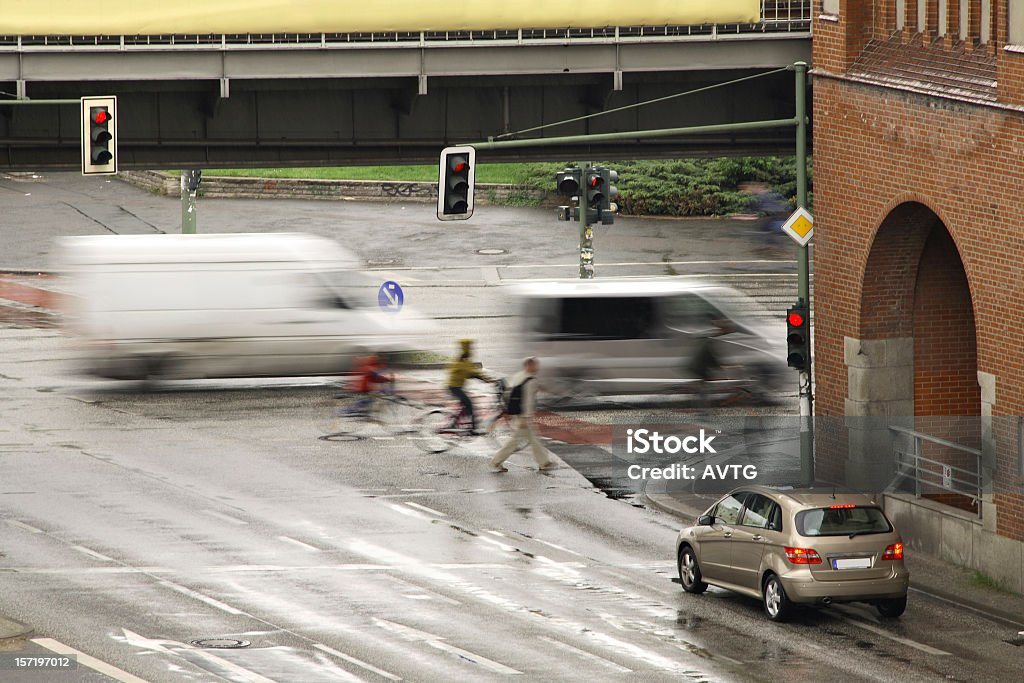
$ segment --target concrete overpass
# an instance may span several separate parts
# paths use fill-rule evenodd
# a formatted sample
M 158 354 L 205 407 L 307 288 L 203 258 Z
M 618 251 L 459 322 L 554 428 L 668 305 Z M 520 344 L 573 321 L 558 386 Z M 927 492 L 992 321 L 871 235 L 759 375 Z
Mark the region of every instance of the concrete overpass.
M 120 161 L 122 168 L 226 167 L 417 162 L 434 162 L 441 147 L 538 126 L 664 96 L 810 59 L 810 0 L 763 0 L 762 21 L 756 24 L 406 33 L 118 36 L 0 36 L 0 97 L 42 99 L 76 98 L 83 95 L 116 94 L 119 98 Z M 546 130 L 535 135 L 557 136 L 782 118 L 793 116 L 793 77 L 783 73 L 700 94 Z M 20 104 L 0 106 L 0 170 L 74 169 L 79 167 L 78 111 L 75 105 Z M 699 155 L 792 153 L 792 130 L 697 137 L 487 152 L 488 161 L 679 157 Z

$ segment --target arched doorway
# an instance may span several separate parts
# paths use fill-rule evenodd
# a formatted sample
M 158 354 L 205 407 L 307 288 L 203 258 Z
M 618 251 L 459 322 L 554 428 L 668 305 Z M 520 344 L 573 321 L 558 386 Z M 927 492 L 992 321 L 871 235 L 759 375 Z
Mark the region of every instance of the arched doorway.
M 861 403 L 860 415 L 884 416 L 890 442 L 895 437 L 896 462 L 914 463 L 914 475 L 903 482 L 918 494 L 957 507 L 976 509 L 977 499 L 964 494 L 976 487 L 980 476 L 981 400 L 977 369 L 977 351 L 974 309 L 965 268 L 954 240 L 940 218 L 926 205 L 911 201 L 895 207 L 880 225 L 869 252 L 861 295 L 859 348 L 867 360 L 851 363 L 851 377 L 858 375 L 859 382 L 850 382 L 850 400 Z M 880 444 L 878 420 L 862 426 Z M 851 447 L 859 442 L 851 437 Z

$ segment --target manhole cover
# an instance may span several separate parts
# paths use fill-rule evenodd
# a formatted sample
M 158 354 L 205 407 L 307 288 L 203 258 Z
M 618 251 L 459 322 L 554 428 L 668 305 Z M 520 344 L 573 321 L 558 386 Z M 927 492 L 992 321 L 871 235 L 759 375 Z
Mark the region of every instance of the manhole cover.
M 509 253 L 508 250 L 503 249 L 491 248 L 482 249 L 476 250 L 476 253 L 480 255 L 501 255 Z
M 319 440 L 340 442 L 353 441 L 358 441 L 362 439 L 362 437 L 357 435 L 346 433 L 336 433 L 334 434 L 329 434 L 318 437 Z
M 250 641 L 240 640 L 228 638 L 209 638 L 203 639 L 190 640 L 190 644 L 197 647 L 211 649 L 233 649 L 244 648 L 250 646 Z

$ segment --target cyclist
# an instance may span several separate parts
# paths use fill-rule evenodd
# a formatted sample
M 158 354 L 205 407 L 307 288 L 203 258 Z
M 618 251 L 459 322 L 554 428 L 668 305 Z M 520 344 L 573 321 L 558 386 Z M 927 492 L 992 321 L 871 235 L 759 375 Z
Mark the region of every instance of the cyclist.
M 393 375 L 386 373 L 387 364 L 384 358 L 376 354 L 370 354 L 355 361 L 351 378 L 348 384 L 348 389 L 361 396 L 352 408 L 352 414 L 366 414 L 372 402 L 374 393 L 379 391 L 382 386 L 389 384 L 393 381 Z
M 473 404 L 471 399 L 464 389 L 466 381 L 471 378 L 475 378 L 487 382 L 493 383 L 497 380 L 483 371 L 478 363 L 472 359 L 473 345 L 473 339 L 461 339 L 459 343 L 460 353 L 448 363 L 447 372 L 447 386 L 449 393 L 459 401 L 462 407 L 462 412 L 469 418 L 471 433 L 478 434 Z M 452 427 L 457 427 L 458 417 L 456 417 Z

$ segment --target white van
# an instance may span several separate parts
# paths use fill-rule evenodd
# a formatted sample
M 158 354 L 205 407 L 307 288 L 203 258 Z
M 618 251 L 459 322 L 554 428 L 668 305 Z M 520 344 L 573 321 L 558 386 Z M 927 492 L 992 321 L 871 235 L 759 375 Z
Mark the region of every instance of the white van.
M 69 278 L 68 330 L 83 341 L 85 372 L 115 379 L 248 377 L 334 374 L 346 371 L 356 355 L 370 351 L 389 351 L 414 348 L 418 336 L 428 331 L 432 323 L 404 307 L 399 313 L 384 312 L 378 307 L 376 284 L 358 274 L 356 257 L 332 241 L 309 234 L 125 235 L 71 237 L 60 240 L 57 268 Z
M 677 279 L 652 278 L 537 281 L 513 286 L 509 290 L 519 300 L 523 355 L 537 356 L 541 363 L 540 376 L 543 388 L 554 395 L 569 398 L 605 394 L 632 394 L 697 391 L 700 387 L 699 374 L 692 368 L 694 355 L 704 344 L 711 343 L 722 366 L 728 366 L 729 378 L 721 380 L 721 388 L 737 387 L 765 396 L 796 386 L 794 375 L 785 371 L 785 325 L 772 329 L 755 316 L 760 306 L 744 295 L 730 288 Z M 716 321 L 729 321 L 729 333 L 713 328 Z

